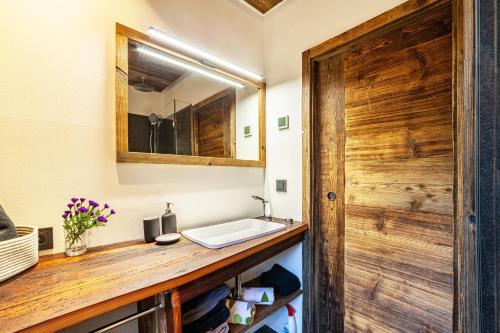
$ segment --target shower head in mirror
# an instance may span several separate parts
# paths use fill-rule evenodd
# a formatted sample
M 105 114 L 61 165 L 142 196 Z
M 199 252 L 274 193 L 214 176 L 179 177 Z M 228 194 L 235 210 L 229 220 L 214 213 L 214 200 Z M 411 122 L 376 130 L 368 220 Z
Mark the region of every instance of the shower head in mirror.
M 151 124 L 154 125 L 162 121 L 162 120 L 157 114 L 153 113 L 149 115 L 148 118 Z
M 134 84 L 134 88 L 139 91 L 144 92 L 152 92 L 155 90 L 153 86 L 149 84 L 145 83 L 145 79 L 146 78 L 142 77 L 142 82 L 136 83 Z

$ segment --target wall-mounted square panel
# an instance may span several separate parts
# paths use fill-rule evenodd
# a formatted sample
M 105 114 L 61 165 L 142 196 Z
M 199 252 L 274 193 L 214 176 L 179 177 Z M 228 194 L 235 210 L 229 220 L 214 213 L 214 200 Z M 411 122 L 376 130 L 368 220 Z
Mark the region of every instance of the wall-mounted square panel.
M 39 250 L 43 250 L 52 249 L 53 247 L 53 228 L 49 227 L 50 228 L 39 228 L 38 233 Z
M 281 130 L 288 129 L 289 127 L 289 116 L 278 117 L 278 129 Z
M 244 126 L 243 130 L 244 132 L 244 137 L 250 137 L 252 136 L 251 127 L 249 124 L 248 126 Z
M 276 180 L 276 191 L 279 192 L 287 192 L 287 180 Z

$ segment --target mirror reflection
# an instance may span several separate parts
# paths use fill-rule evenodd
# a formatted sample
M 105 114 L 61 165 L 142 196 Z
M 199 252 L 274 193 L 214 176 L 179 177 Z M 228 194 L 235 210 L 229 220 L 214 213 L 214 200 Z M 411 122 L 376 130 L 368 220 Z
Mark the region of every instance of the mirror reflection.
M 129 39 L 128 46 L 128 113 L 128 137 L 129 151 L 134 152 L 232 158 L 250 160 L 259 160 L 259 88 L 222 80 L 200 72 L 195 68 L 187 68 L 178 64 L 183 60 Z

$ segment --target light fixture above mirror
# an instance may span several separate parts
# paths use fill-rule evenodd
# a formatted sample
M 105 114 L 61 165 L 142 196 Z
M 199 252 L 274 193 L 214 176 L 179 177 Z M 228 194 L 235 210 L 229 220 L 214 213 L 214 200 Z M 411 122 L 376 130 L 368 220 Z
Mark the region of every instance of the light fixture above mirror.
M 169 47 L 171 47 L 189 55 L 199 58 L 204 63 L 211 67 L 217 67 L 234 72 L 247 78 L 259 81 L 263 81 L 263 76 L 235 64 L 200 48 L 196 47 L 173 36 L 153 27 L 149 27 L 147 34 L 150 36 Z
M 238 88 L 242 88 L 245 86 L 243 84 L 235 80 L 226 77 L 220 74 L 204 69 L 201 67 L 170 55 L 164 52 L 160 52 L 152 48 L 144 46 L 138 46 L 137 51 L 145 55 L 177 67 L 206 76 L 213 79 L 229 84 Z

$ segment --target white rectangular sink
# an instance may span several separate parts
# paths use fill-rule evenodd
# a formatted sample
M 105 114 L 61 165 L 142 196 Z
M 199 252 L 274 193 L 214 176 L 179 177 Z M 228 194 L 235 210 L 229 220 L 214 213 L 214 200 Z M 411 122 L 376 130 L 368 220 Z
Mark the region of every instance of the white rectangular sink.
M 285 225 L 279 223 L 271 222 L 255 219 L 245 219 L 236 221 L 205 227 L 188 230 L 182 232 L 182 235 L 192 241 L 210 249 L 216 249 L 236 244 L 286 229 Z

